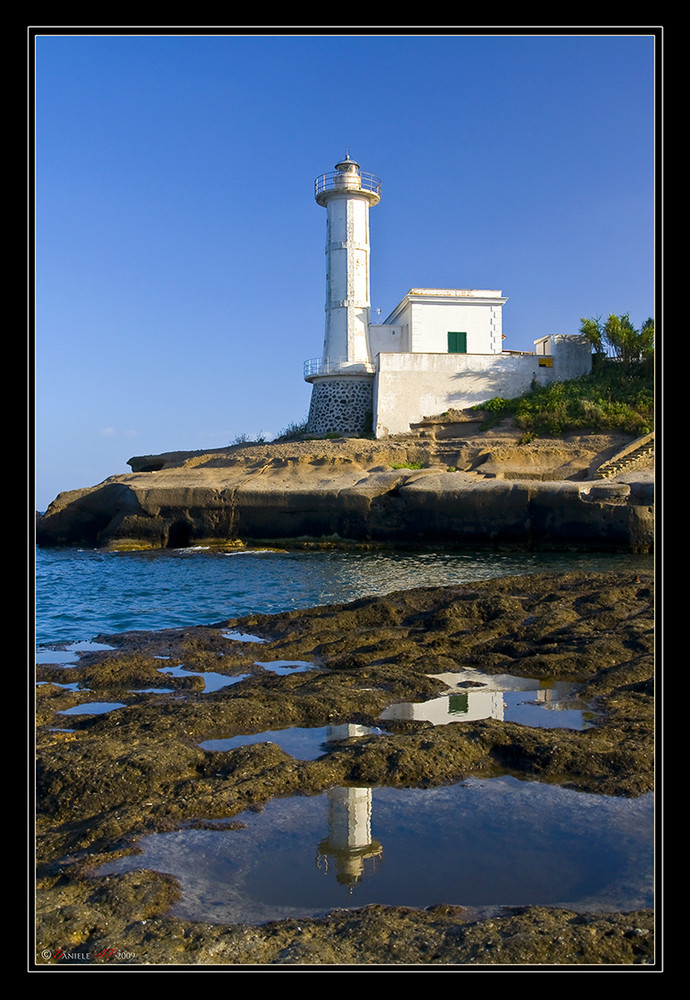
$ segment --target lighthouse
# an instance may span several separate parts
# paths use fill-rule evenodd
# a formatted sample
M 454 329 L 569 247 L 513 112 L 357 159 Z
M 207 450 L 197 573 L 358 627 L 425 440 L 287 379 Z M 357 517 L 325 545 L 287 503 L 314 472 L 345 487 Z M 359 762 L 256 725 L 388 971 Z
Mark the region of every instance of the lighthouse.
M 312 395 L 307 427 L 309 433 L 355 435 L 372 432 L 374 367 L 370 353 L 369 338 L 370 310 L 370 264 L 369 209 L 380 201 L 380 182 L 378 178 L 363 172 L 347 153 L 345 159 L 336 164 L 334 172 L 319 175 L 315 180 L 314 193 L 317 204 L 326 208 L 326 270 L 325 331 L 322 357 L 305 361 L 303 378 L 312 385 Z

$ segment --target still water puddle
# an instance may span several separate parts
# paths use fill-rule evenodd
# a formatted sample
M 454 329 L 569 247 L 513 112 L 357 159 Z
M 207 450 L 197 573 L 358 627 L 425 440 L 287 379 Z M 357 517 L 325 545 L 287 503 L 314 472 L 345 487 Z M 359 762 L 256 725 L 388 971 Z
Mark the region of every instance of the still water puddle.
M 430 675 L 448 685 L 449 693 L 422 703 L 397 703 L 390 706 L 380 715 L 381 720 L 405 720 L 426 721 L 436 725 L 473 721 L 490 718 L 536 727 L 582 729 L 593 725 L 593 714 L 584 703 L 574 698 L 575 685 L 568 683 L 525 678 L 511 675 L 486 675 L 473 669 L 461 672 Z
M 41 681 L 37 683 L 36 687 L 46 686 L 48 683 L 64 690 L 73 691 L 81 690 L 82 691 L 88 691 L 89 689 L 81 687 L 79 682 L 61 683 L 50 681 Z
M 250 676 L 248 673 L 236 676 L 230 676 L 214 672 L 196 672 L 185 669 L 183 665 L 159 668 L 159 672 L 178 677 L 200 677 L 205 681 L 204 693 L 215 692 L 225 687 L 236 684 Z M 276 660 L 263 662 L 255 661 L 256 665 L 260 666 L 264 669 L 280 675 L 287 675 L 313 669 L 314 665 L 307 661 Z M 241 641 L 265 641 L 252 637 L 246 637 Z
M 196 672 L 187 670 L 181 665 L 176 666 L 160 668 L 158 672 L 177 677 L 201 677 L 205 684 L 204 693 L 216 691 L 224 687 L 238 683 L 250 675 L 229 676 L 214 672 Z
M 174 875 L 181 883 L 182 897 L 171 912 L 181 918 L 211 922 L 261 922 L 288 917 L 316 916 L 334 908 L 376 904 L 422 907 L 443 903 L 480 907 L 539 904 L 566 906 L 575 910 L 621 910 L 653 906 L 653 795 L 627 799 L 593 795 L 508 777 L 470 781 L 437 789 L 337 788 L 318 796 L 271 800 L 261 813 L 247 812 L 228 821 L 228 829 L 187 829 L 142 838 L 140 854 L 118 860 L 100 869 L 100 874 L 149 868 Z
M 125 707 L 124 703 L 110 702 L 92 702 L 90 703 L 84 703 L 65 710 L 59 711 L 58 714 L 71 716 L 75 715 L 94 714 L 106 714 L 116 709 Z
M 115 647 L 101 643 L 85 641 L 80 641 L 64 645 L 61 649 L 45 648 L 36 649 L 36 664 L 52 664 L 73 665 L 77 663 L 81 653 L 94 651 L 111 650 Z
M 386 708 L 379 717 L 381 722 L 396 720 L 425 721 L 435 726 L 492 718 L 537 727 L 584 729 L 591 725 L 593 713 L 573 698 L 574 685 L 568 683 L 544 681 L 508 675 L 488 676 L 473 669 L 461 672 L 432 675 L 448 686 L 449 693 L 425 702 L 394 703 Z M 252 744 L 272 742 L 297 759 L 314 760 L 326 753 L 333 742 L 353 736 L 382 734 L 386 730 L 352 724 L 339 726 L 300 728 L 296 727 L 210 740 L 198 744 L 203 750 L 226 751 Z M 310 669 L 314 665 L 303 661 L 280 661 L 256 663 L 266 668 L 279 667 L 278 673 L 289 673 L 296 669 Z
M 232 630 L 221 633 L 223 636 L 233 641 L 259 643 L 264 643 L 269 640 L 250 634 Z
M 275 743 L 288 754 L 299 760 L 314 760 L 326 753 L 329 745 L 349 737 L 381 734 L 383 730 L 354 724 L 347 724 L 338 726 L 303 728 L 296 727 L 247 735 L 241 735 L 225 739 L 214 739 L 205 741 L 198 745 L 203 749 L 210 751 L 228 751 L 242 746 L 260 743 Z
M 308 661 L 288 660 L 276 660 L 274 661 L 255 661 L 255 664 L 263 668 L 279 675 L 288 675 L 307 671 L 315 668 L 315 664 Z

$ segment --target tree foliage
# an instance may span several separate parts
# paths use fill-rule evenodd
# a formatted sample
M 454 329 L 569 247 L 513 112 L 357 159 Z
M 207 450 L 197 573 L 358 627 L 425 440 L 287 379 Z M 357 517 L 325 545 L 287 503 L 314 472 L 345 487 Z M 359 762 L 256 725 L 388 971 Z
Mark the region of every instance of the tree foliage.
M 636 329 L 630 320 L 630 315 L 627 313 L 620 316 L 611 313 L 604 323 L 601 317 L 581 318 L 580 333 L 587 337 L 596 353 L 603 354 L 626 363 L 652 361 L 654 349 L 654 322 L 652 318 L 647 319 L 640 329 Z

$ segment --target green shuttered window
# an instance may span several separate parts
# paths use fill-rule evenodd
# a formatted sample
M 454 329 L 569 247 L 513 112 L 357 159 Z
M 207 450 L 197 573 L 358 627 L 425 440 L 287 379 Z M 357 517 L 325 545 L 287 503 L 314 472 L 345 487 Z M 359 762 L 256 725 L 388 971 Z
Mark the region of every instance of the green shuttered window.
M 448 332 L 448 353 L 467 353 L 467 332 Z

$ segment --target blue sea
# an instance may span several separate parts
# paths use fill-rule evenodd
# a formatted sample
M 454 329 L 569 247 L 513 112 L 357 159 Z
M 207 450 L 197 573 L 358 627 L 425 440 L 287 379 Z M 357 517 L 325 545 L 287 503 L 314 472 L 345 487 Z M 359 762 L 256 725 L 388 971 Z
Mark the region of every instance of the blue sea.
M 38 645 L 92 640 L 96 635 L 209 624 L 253 613 L 272 613 L 357 599 L 420 586 L 455 584 L 523 573 L 577 570 L 589 572 L 653 568 L 653 557 L 613 554 L 496 552 L 480 551 L 428 552 L 316 550 L 304 551 L 248 550 L 229 553 L 200 548 L 136 552 L 111 552 L 83 549 L 37 549 L 35 576 L 35 637 Z

